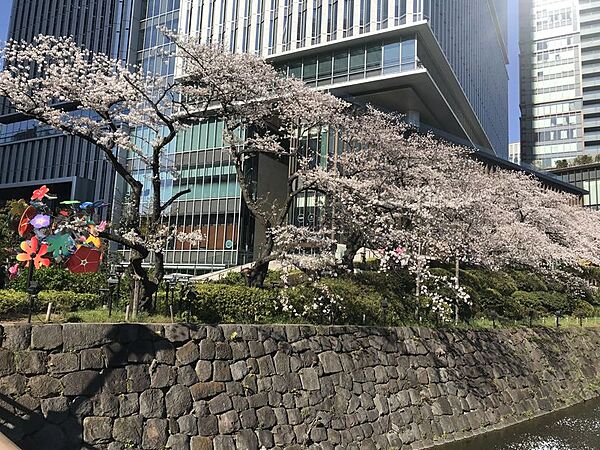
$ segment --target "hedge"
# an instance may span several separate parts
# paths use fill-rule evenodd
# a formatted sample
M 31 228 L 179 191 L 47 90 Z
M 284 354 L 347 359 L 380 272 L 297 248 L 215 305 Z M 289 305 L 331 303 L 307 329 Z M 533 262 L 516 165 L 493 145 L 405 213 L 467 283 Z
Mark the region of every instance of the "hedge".
M 73 311 L 90 309 L 94 309 L 102 306 L 102 301 L 100 295 L 90 294 L 80 294 L 69 291 L 55 291 L 49 290 L 38 293 L 38 301 L 34 304 L 35 312 L 45 311 L 49 302 L 53 302 L 53 311 Z M 0 290 L 0 318 L 5 319 L 11 316 L 15 316 L 28 313 L 29 307 L 29 301 L 27 293 L 11 289 Z

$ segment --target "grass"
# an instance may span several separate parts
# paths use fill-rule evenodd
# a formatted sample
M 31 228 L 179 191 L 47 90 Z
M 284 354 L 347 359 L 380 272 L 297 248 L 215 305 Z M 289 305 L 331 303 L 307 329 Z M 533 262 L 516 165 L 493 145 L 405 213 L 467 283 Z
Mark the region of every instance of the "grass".
M 122 311 L 117 311 L 113 310 L 110 318 L 108 315 L 108 310 L 103 308 L 91 310 L 84 310 L 73 312 L 59 312 L 51 314 L 50 323 L 80 322 L 87 323 L 125 323 L 125 313 Z M 135 323 L 171 323 L 171 318 L 164 315 L 158 314 L 139 313 Z M 45 314 L 40 313 L 32 316 L 32 323 L 44 323 L 46 318 Z M 18 322 L 27 321 L 27 316 L 19 316 L 11 319 L 11 321 Z
M 84 310 L 73 312 L 58 312 L 51 314 L 50 323 L 80 322 L 87 323 L 125 323 L 125 312 L 118 310 L 114 310 L 111 317 L 108 316 L 108 310 L 103 308 L 91 310 Z M 135 321 L 137 323 L 170 323 L 171 319 L 169 315 L 140 313 Z M 494 324 L 491 320 L 484 318 L 478 318 L 468 323 L 459 323 L 459 328 L 470 329 L 494 329 Z M 568 316 L 560 318 L 560 328 L 580 328 L 579 319 L 575 317 Z M 556 327 L 556 319 L 553 315 L 533 320 L 532 325 L 535 326 Z M 504 321 L 500 322 L 496 321 L 495 328 L 507 328 L 528 326 L 528 320 L 523 321 Z M 600 327 L 600 317 L 583 318 L 582 327 Z M 32 323 L 45 323 L 45 314 L 39 313 L 32 316 Z M 22 322 L 27 321 L 27 315 L 12 317 L 7 321 L 14 322 Z M 181 317 L 175 316 L 175 322 L 182 322 Z M 289 322 L 301 324 L 306 323 L 299 320 Z M 420 325 L 433 327 L 436 325 L 430 324 L 420 324 Z M 408 323 L 404 326 L 418 325 Z M 454 325 L 449 324 L 450 328 Z

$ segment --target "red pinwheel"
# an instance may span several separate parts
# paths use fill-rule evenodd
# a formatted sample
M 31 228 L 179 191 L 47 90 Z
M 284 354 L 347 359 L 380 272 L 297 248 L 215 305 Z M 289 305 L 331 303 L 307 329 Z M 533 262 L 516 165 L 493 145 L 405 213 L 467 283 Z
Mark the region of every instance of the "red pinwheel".
M 34 190 L 33 194 L 32 195 L 31 200 L 37 200 L 41 201 L 49 192 L 49 189 L 45 184 L 38 189 Z
M 99 268 L 101 258 L 101 254 L 98 250 L 89 247 L 81 246 L 70 257 L 66 265 L 69 270 L 74 273 L 84 273 L 97 272 Z
M 26 266 L 27 268 L 32 260 L 37 270 L 42 266 L 50 267 L 50 260 L 43 257 L 47 252 L 48 245 L 46 244 L 39 245 L 38 237 L 34 236 L 31 240 L 22 242 L 20 246 L 23 251 L 24 252 L 17 255 L 16 259 L 22 262 L 26 262 Z
M 23 213 L 19 223 L 18 230 L 19 235 L 22 237 L 33 230 L 33 226 L 29 223 L 37 214 L 36 209 L 32 206 L 28 206 Z

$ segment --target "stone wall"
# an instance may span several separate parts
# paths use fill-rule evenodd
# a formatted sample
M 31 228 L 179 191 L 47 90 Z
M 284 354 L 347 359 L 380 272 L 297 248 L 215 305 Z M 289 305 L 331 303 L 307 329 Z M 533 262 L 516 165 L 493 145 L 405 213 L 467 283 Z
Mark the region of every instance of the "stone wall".
M 600 391 L 600 330 L 519 329 L 492 331 L 437 331 L 421 328 L 382 329 L 353 327 L 268 326 L 222 326 L 65 324 L 32 326 L 3 325 L 0 353 L 0 430 L 25 449 L 93 448 L 98 449 L 242 449 L 275 448 L 354 449 L 423 448 L 504 426 L 596 396 Z

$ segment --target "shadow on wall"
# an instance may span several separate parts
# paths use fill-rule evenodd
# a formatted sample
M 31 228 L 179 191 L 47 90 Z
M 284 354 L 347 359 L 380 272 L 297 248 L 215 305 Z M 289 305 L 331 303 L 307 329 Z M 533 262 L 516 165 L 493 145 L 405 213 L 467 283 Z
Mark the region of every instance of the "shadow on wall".
M 415 443 L 424 446 L 439 444 L 513 423 L 599 394 L 600 330 L 509 329 L 488 331 L 395 328 L 225 325 L 215 326 L 104 324 L 4 325 L 0 350 L 0 431 L 24 449 L 73 449 L 122 450 L 128 448 L 161 449 L 254 449 L 296 446 L 300 448 L 398 448 Z

